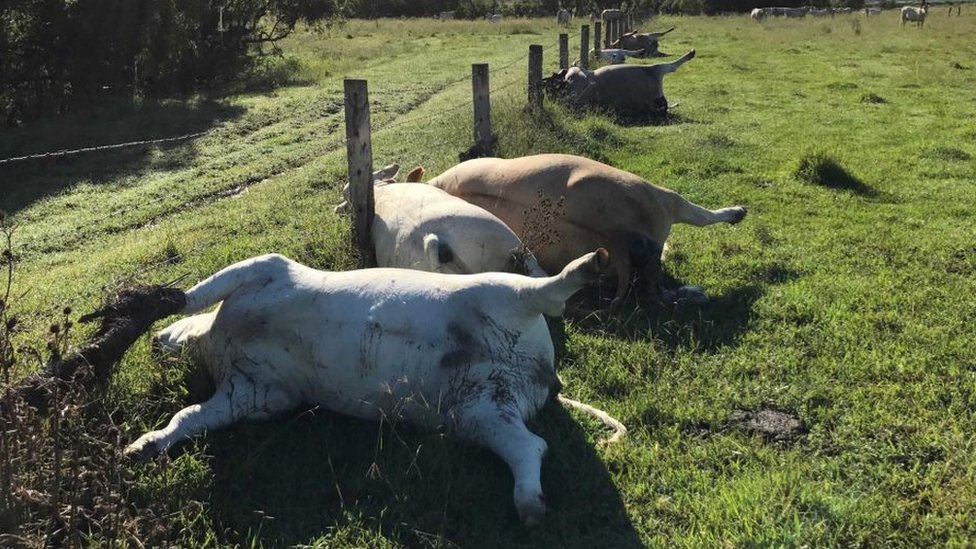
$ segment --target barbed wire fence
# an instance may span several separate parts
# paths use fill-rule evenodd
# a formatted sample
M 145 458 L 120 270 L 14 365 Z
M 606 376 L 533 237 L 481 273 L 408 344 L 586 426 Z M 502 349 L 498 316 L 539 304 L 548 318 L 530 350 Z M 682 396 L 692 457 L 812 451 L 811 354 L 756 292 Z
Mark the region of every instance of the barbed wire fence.
M 216 189 L 194 196 L 186 196 L 176 202 L 169 196 L 161 195 L 117 208 L 105 214 L 53 234 L 40 236 L 21 245 L 26 254 L 56 251 L 83 240 L 92 233 L 91 229 L 112 220 L 119 220 L 136 210 L 156 209 L 148 219 L 135 219 L 112 228 L 115 232 L 152 225 L 177 211 L 242 193 L 253 184 L 276 177 L 300 168 L 316 157 L 336 152 L 348 143 L 348 138 L 330 139 L 326 144 L 301 157 L 293 159 L 280 171 L 230 181 Z M 147 147 L 184 142 L 226 133 L 234 133 L 240 130 L 229 123 L 223 123 L 207 130 L 168 137 L 128 141 L 122 143 L 92 146 L 23 155 L 0 160 L 0 165 L 73 156 L 96 152 L 110 152 L 135 147 Z M 427 103 L 456 85 L 471 80 L 471 73 L 466 73 L 458 77 L 432 85 L 371 89 L 370 94 L 377 97 L 389 97 L 407 94 L 419 94 L 404 111 L 393 113 L 371 129 L 372 133 L 378 134 L 416 123 L 416 118 L 410 115 Z M 131 272 L 123 273 L 106 283 L 75 296 L 73 301 L 89 301 L 99 295 L 110 295 L 151 272 L 171 266 L 209 247 L 213 243 L 208 240 L 181 251 L 175 256 L 163 255 L 160 259 L 142 264 Z M 472 100 L 466 99 L 438 108 L 436 113 L 424 115 L 425 125 L 412 128 L 413 136 L 418 132 L 430 135 L 443 131 L 433 123 L 448 120 L 457 121 L 461 112 L 472 110 Z M 491 94 L 498 94 L 525 83 L 525 76 L 512 73 L 500 83 L 491 87 Z M 528 52 L 492 69 L 493 74 L 500 74 L 517 65 L 524 65 L 529 58 Z M 342 104 L 342 95 L 331 95 L 324 98 L 327 102 Z M 556 39 L 543 47 L 550 51 L 560 44 Z M 262 126 L 247 135 L 259 133 L 268 126 Z M 572 34 L 577 40 L 581 34 L 577 32 Z

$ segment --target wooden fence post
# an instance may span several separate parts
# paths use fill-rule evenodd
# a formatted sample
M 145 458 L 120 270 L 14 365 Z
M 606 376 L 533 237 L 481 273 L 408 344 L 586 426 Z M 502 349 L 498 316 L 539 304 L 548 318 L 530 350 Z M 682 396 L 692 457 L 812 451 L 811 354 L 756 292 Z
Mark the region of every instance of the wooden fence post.
M 559 36 L 559 63 L 560 69 L 568 69 L 569 64 L 568 61 L 568 33 L 561 33 Z
M 536 108 L 542 108 L 542 77 L 543 47 L 540 45 L 529 45 L 528 72 L 528 97 L 530 106 Z
M 353 220 L 353 238 L 360 255 L 360 267 L 375 267 L 375 253 L 371 240 L 371 227 L 374 215 L 374 185 L 372 179 L 372 163 L 369 104 L 367 84 L 365 80 L 344 79 L 346 140 L 349 183 L 349 199 Z
M 597 20 L 594 24 L 594 41 L 593 41 L 595 53 L 595 58 L 599 58 L 600 50 L 601 52 L 602 36 L 602 22 Z
M 589 67 L 589 25 L 582 25 L 580 37 L 580 68 L 586 71 Z
M 489 77 L 489 64 L 472 64 L 472 84 L 474 115 L 474 136 L 475 144 L 484 154 L 489 154 L 494 148 L 491 126 L 491 117 Z

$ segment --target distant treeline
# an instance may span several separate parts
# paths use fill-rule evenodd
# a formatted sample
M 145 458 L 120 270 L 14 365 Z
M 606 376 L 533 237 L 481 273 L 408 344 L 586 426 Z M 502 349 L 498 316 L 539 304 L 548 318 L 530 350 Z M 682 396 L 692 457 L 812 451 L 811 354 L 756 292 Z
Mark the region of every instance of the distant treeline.
M 106 96 L 125 93 L 147 97 L 173 96 L 223 86 L 235 81 L 252 62 L 261 44 L 273 43 L 288 35 L 300 21 L 317 24 L 345 17 L 356 18 L 430 16 L 452 10 L 457 18 L 480 18 L 492 12 L 508 16 L 553 16 L 563 6 L 580 16 L 622 6 L 620 2 L 599 2 L 592 0 L 6 0 L 0 3 L 0 126 L 18 125 L 47 114 L 63 114 L 76 105 L 96 103 Z M 759 5 L 828 5 L 832 0 L 631 0 L 626 8 L 641 13 L 710 14 L 750 10 Z M 833 4 L 860 8 L 864 0 L 833 0 Z
M 754 8 L 773 5 L 786 7 L 809 6 L 824 7 L 829 6 L 859 8 L 863 6 L 865 0 L 632 0 L 628 1 L 562 0 L 348 0 L 345 5 L 346 14 L 353 17 L 396 17 L 433 16 L 445 11 L 453 11 L 458 18 L 481 18 L 488 14 L 501 14 L 507 16 L 522 16 L 527 17 L 554 16 L 559 8 L 569 9 L 579 16 L 598 13 L 607 8 L 619 8 L 624 4 L 628 10 L 644 13 L 680 13 L 690 15 L 747 12 Z

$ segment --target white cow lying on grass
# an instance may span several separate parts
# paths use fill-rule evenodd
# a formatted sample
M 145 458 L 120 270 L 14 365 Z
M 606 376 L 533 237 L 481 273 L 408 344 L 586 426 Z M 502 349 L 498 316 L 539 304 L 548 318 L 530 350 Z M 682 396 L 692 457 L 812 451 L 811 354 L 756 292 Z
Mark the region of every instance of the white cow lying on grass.
M 695 57 L 694 49 L 672 62 L 649 65 L 615 65 L 605 66 L 592 71 L 573 67 L 544 79 L 543 84 L 547 92 L 555 96 L 566 100 L 569 104 L 579 107 L 592 107 L 604 109 L 625 117 L 637 117 L 660 116 L 667 114 L 668 104 L 663 91 L 663 79 L 665 75 L 674 72 L 683 64 Z
M 610 64 L 620 64 L 625 63 L 627 57 L 638 57 L 643 55 L 643 50 L 631 50 L 616 48 L 610 49 L 602 49 L 598 51 L 592 48 L 590 52 L 591 57 L 597 59 L 608 62 Z
M 543 314 L 561 315 L 567 299 L 609 266 L 608 253 L 601 248 L 574 261 L 554 277 L 534 278 L 504 273 L 449 275 L 400 269 L 372 269 L 343 272 L 320 272 L 273 253 L 230 265 L 187 291 L 184 313 L 195 315 L 175 322 L 157 335 L 158 344 L 171 351 L 186 349 L 205 364 L 217 388 L 210 400 L 180 410 L 165 428 L 144 434 L 127 448 L 127 454 L 143 459 L 165 451 L 178 441 L 246 419 L 266 419 L 300 406 L 320 405 L 334 411 L 365 419 L 403 421 L 425 428 L 445 427 L 459 437 L 488 448 L 507 462 L 515 478 L 514 501 L 520 517 L 527 526 L 539 523 L 546 512 L 539 471 L 548 445 L 524 425 L 558 389 L 552 342 Z M 623 427 L 604 414 L 600 419 L 624 432 Z M 219 303 L 218 310 L 200 313 Z
M 378 267 L 407 268 L 440 273 L 469 274 L 484 272 L 510 272 L 539 277 L 548 275 L 539 266 L 535 258 L 509 227 L 491 213 L 435 187 L 419 183 L 424 173 L 422 168 L 415 169 L 408 175 L 406 183 L 396 183 L 394 179 L 400 166 L 392 165 L 373 173 L 375 216 L 371 230 L 371 235 Z M 348 211 L 348 202 L 344 202 L 335 208 L 337 213 Z M 348 193 L 348 184 L 344 192 Z

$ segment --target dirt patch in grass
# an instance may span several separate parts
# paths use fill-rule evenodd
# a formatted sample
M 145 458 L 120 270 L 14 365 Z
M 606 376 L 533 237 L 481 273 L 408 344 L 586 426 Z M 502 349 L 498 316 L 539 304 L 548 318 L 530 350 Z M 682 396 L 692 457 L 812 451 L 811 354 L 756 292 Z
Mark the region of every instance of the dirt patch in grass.
M 867 93 L 862 96 L 860 100 L 864 103 L 873 104 L 887 104 L 888 102 L 885 98 L 873 93 Z
M 770 442 L 780 442 L 789 443 L 794 442 L 807 433 L 808 429 L 803 420 L 793 413 L 779 410 L 771 407 L 761 407 L 753 410 L 745 409 L 734 409 L 727 420 L 728 426 L 743 430 L 750 434 L 760 436 Z

